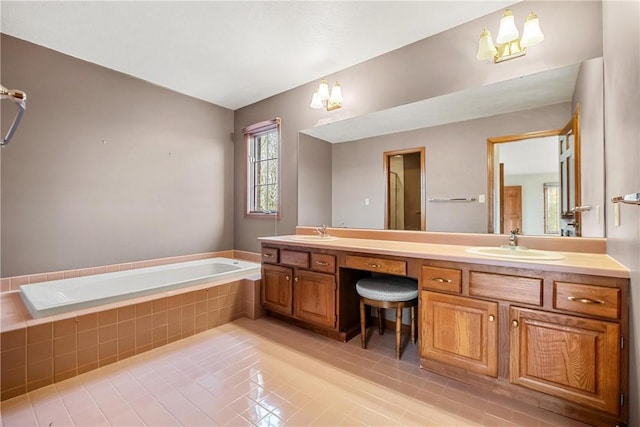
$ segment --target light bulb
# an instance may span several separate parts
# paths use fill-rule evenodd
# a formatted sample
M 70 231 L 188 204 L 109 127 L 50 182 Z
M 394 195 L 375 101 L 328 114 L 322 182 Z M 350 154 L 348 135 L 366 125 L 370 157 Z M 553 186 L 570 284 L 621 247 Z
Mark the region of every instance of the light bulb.
M 538 44 L 544 40 L 544 36 L 540 28 L 539 24 L 539 20 L 536 14 L 530 13 L 525 21 L 524 25 L 523 34 L 521 40 L 521 46 L 524 47 L 532 46 Z
M 506 10 L 503 16 L 500 21 L 500 25 L 497 37 L 496 38 L 496 43 L 501 44 L 510 42 L 519 38 L 519 32 L 515 25 L 513 14 L 510 10 Z
M 315 91 L 313 94 L 311 102 L 309 106 L 312 108 L 317 109 L 323 108 L 323 105 L 319 95 L 318 91 Z
M 477 53 L 476 58 L 480 61 L 492 59 L 496 55 L 497 51 L 493 43 L 490 32 L 488 30 L 484 29 L 480 36 Z

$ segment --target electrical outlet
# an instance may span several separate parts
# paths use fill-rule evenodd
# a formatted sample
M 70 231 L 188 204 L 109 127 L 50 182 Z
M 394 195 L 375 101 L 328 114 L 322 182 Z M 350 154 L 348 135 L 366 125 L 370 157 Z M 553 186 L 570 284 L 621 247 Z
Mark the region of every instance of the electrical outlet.
M 620 218 L 620 203 L 614 203 L 614 225 L 616 226 L 620 226 L 621 221 Z
M 364 204 L 365 206 L 369 206 L 370 204 L 370 200 L 369 198 L 365 198 L 364 200 Z
M 484 194 L 480 194 L 478 198 L 478 202 L 481 203 L 485 203 L 485 196 Z

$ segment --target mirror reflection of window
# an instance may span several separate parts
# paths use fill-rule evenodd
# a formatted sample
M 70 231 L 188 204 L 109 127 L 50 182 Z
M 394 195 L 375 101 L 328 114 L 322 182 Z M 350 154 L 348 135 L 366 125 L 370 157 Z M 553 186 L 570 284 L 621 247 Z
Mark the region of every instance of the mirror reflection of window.
M 559 184 L 556 182 L 543 183 L 544 205 L 544 230 L 545 234 L 554 234 L 556 235 L 560 233 L 560 209 Z

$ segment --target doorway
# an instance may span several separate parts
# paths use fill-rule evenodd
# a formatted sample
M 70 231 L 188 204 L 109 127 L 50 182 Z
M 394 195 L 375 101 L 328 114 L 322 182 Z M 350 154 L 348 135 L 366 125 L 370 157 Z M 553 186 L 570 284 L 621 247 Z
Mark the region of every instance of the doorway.
M 385 224 L 385 229 L 404 230 L 426 230 L 426 225 L 424 205 L 425 201 L 425 174 L 424 147 L 413 149 L 394 151 L 384 153 L 384 167 L 386 195 Z

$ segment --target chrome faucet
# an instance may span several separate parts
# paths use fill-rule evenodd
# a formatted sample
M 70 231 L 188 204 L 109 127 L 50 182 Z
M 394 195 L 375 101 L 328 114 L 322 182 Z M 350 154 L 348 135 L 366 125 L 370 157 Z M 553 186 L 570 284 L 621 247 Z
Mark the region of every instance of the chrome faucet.
M 514 247 L 518 246 L 517 241 L 517 236 L 520 230 L 518 229 L 520 228 L 515 228 L 517 229 L 511 230 L 509 238 L 509 246 Z
M 329 236 L 326 230 L 327 229 L 327 225 L 323 224 L 322 225 L 314 230 L 314 231 L 320 235 L 320 237 L 327 237 Z

